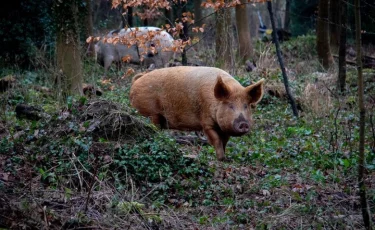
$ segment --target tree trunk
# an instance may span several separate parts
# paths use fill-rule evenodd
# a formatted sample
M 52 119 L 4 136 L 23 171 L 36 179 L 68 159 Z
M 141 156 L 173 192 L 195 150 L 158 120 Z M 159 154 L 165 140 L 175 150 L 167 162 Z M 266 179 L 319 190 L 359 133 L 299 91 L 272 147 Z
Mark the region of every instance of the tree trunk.
M 165 19 L 165 24 L 170 24 L 168 25 L 174 26 L 174 11 L 172 6 L 169 10 L 165 9 L 164 12 L 166 20 Z
M 290 21 L 290 8 L 291 0 L 286 0 L 285 14 L 284 23 L 284 30 L 289 31 Z
M 281 10 L 282 1 L 280 0 L 275 0 L 274 3 L 273 10 L 274 14 L 275 24 L 277 23 L 277 28 L 282 28 L 282 21 L 280 12 Z
M 98 20 L 100 13 L 100 8 L 101 0 L 94 0 L 93 13 L 93 23 L 95 23 L 96 24 Z
M 127 13 L 127 9 L 125 9 L 123 5 L 125 4 L 122 2 L 119 7 L 121 8 L 119 9 L 121 21 L 119 28 L 117 29 L 121 29 L 125 27 L 126 27 L 127 23 L 128 25 L 125 15 Z
M 184 21 L 183 18 L 183 13 L 187 12 L 186 5 L 188 4 L 185 2 L 183 2 L 180 0 L 178 2 L 178 12 L 177 14 L 180 22 L 182 22 L 183 28 L 179 35 L 180 39 L 185 42 L 189 40 L 188 27 L 187 21 Z M 185 46 L 181 55 L 181 61 L 183 66 L 186 66 L 187 64 L 187 59 L 186 48 Z
M 339 65 L 338 86 L 339 90 L 343 93 L 345 92 L 346 72 L 346 55 L 347 31 L 346 27 L 347 25 L 347 4 L 341 4 L 340 9 L 340 18 L 339 25 L 341 25 L 340 30 L 339 51 Z
M 119 29 L 122 29 L 126 27 L 133 27 L 133 7 L 127 7 L 126 10 L 123 6 L 124 2 L 123 4 L 122 2 L 120 11 L 121 15 L 121 24 Z
M 289 83 L 285 68 L 281 54 L 279 41 L 277 35 L 277 33 L 272 33 L 273 35 L 273 40 L 275 44 L 278 58 L 282 72 L 284 84 L 288 98 L 292 108 L 293 113 L 295 117 L 298 117 L 298 112 L 296 104 L 293 96 L 289 88 Z M 272 10 L 272 5 L 271 1 L 267 1 L 267 7 L 269 12 L 272 28 L 273 31 L 276 31 L 276 28 Z
M 226 9 L 225 8 L 218 10 L 216 13 L 216 23 L 215 46 L 216 56 L 215 60 L 218 66 L 227 70 L 229 70 L 231 66 L 232 61 L 231 52 L 230 47 L 231 49 L 231 45 L 229 29 L 231 21 L 230 13 L 230 9 L 228 8 Z
M 355 0 L 355 16 L 356 38 L 356 49 L 357 55 L 356 59 L 357 63 L 358 79 L 358 88 L 359 104 L 360 118 L 359 144 L 358 169 L 358 183 L 360 199 L 361 206 L 365 229 L 369 230 L 373 229 L 370 211 L 367 203 L 366 190 L 366 186 L 364 181 L 365 159 L 364 147 L 365 137 L 365 117 L 364 96 L 364 91 L 362 69 L 362 55 L 361 50 L 362 46 L 361 41 L 361 25 L 360 4 L 360 0 Z
M 145 27 L 149 26 L 149 22 L 148 18 L 144 18 L 142 21 L 144 27 L 145 25 Z M 146 11 L 146 7 L 142 7 L 144 11 L 145 9 Z
M 329 0 L 319 0 L 318 18 L 317 29 L 317 50 L 319 62 L 320 62 L 325 70 L 329 69 L 332 65 L 333 63 L 333 59 L 330 48 L 329 29 L 328 19 L 329 13 Z
M 56 52 L 57 66 L 60 73 L 58 81 L 62 84 L 60 86 L 63 91 L 63 95 L 64 97 L 75 94 L 83 95 L 82 88 L 82 68 L 80 44 L 79 43 L 78 15 L 77 0 L 65 0 L 61 2 L 56 1 L 54 9 L 56 18 L 57 36 Z
M 202 0 L 194 0 L 194 14 L 195 18 L 194 16 L 195 25 L 197 26 L 201 26 L 203 24 L 202 21 L 202 10 L 201 3 L 202 5 Z
M 128 7 L 127 10 L 127 23 L 129 27 L 133 27 L 133 7 Z
M 85 0 L 86 4 L 87 11 L 86 20 L 87 25 L 86 26 L 86 37 L 92 36 L 94 35 L 93 28 L 93 18 L 92 13 L 93 15 L 93 9 L 91 0 Z M 94 47 L 94 43 L 90 42 L 88 45 L 87 49 L 89 57 L 90 56 L 94 56 L 95 54 Z
M 149 27 L 149 23 L 147 18 L 146 17 L 143 21 L 143 26 L 147 27 L 148 25 Z
M 253 55 L 253 50 L 250 32 L 250 25 L 249 25 L 247 9 L 246 4 L 242 4 L 244 5 L 237 5 L 235 8 L 236 18 L 236 22 L 238 37 L 239 50 L 239 54 L 241 62 L 245 62 L 246 60 L 251 58 Z
M 341 4 L 340 5 L 341 0 L 330 0 L 329 11 L 329 17 L 330 39 L 330 43 L 331 49 L 333 53 L 337 53 L 337 52 L 339 48 L 340 28 L 341 27 L 340 20 L 340 9 L 342 5 L 347 5 L 343 3 Z

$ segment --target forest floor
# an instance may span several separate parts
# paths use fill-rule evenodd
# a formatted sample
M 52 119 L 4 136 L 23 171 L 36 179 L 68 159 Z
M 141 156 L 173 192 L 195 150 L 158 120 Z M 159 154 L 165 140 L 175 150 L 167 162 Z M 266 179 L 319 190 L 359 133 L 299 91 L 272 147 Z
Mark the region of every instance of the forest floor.
M 13 87 L 0 94 L 0 229 L 357 229 L 363 228 L 357 185 L 359 125 L 356 68 L 348 65 L 347 94 L 339 95 L 336 90 L 337 71 L 319 72 L 320 67 L 316 60 L 314 36 L 304 36 L 283 43 L 282 48 L 292 89 L 299 106 L 300 118 L 295 118 L 286 99 L 280 71 L 272 44 L 257 43 L 256 52 L 258 56 L 257 69 L 249 73 L 243 71 L 244 66 L 237 66 L 233 74 L 244 86 L 261 78 L 266 78 L 266 95 L 253 111 L 254 126 L 251 133 L 242 137 L 230 138 L 227 149 L 227 162 L 217 162 L 213 147 L 208 145 L 193 133 L 188 133 L 158 130 L 146 119 L 138 115 L 129 103 L 130 75 L 132 71 L 116 72 L 112 70 L 106 80 L 100 79 L 103 72 L 93 61 L 85 61 L 85 80 L 101 90 L 102 96 L 69 97 L 64 101 L 59 100 L 52 88 L 51 73 L 45 69 L 28 72 L 11 69 L 2 71 L 2 75 L 14 78 Z M 366 138 L 365 143 L 366 163 L 366 183 L 370 208 L 375 214 L 375 70 L 365 69 Z M 26 109 L 20 105 L 34 106 Z

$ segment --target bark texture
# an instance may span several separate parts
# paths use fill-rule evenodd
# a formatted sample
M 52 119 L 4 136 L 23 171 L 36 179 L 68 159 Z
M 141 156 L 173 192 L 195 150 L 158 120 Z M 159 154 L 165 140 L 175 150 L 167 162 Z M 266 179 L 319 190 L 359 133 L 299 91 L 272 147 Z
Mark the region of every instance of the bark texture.
M 273 40 L 275 44 L 276 48 L 277 55 L 280 65 L 282 72 L 284 84 L 289 101 L 291 105 L 294 116 L 298 118 L 298 112 L 294 97 L 293 96 L 290 90 L 289 85 L 289 81 L 286 72 L 282 56 L 281 55 L 279 40 L 278 41 L 277 33 L 272 33 L 273 35 Z M 270 18 L 271 20 L 272 28 L 275 32 L 276 29 L 275 22 L 272 9 L 272 5 L 271 1 L 268 1 L 267 4 L 267 8 L 269 12 Z
M 345 4 L 341 4 L 340 9 L 340 20 L 339 24 L 341 25 L 340 30 L 339 51 L 339 68 L 338 83 L 338 87 L 341 92 L 344 93 L 346 84 L 345 85 L 346 79 L 346 55 L 347 31 L 347 27 L 346 29 L 347 23 L 347 5 Z
M 55 11 L 57 26 L 56 54 L 57 66 L 59 71 L 58 78 L 64 97 L 75 94 L 83 95 L 82 88 L 82 83 L 83 79 L 82 72 L 82 68 L 81 53 L 79 41 L 78 16 L 78 8 L 76 0 L 66 0 L 62 2 L 56 2 L 54 7 Z
M 253 50 L 250 32 L 250 27 L 248 19 L 248 11 L 245 3 L 241 5 L 237 5 L 235 8 L 236 20 L 237 31 L 238 35 L 238 45 L 239 55 L 241 62 L 244 62 L 249 59 L 253 56 Z
M 333 59 L 330 48 L 329 26 L 328 22 L 329 16 L 329 0 L 319 0 L 318 18 L 317 27 L 317 50 L 319 62 L 320 62 L 325 70 L 329 69 L 332 65 L 333 63 Z
M 340 33 L 340 9 L 342 5 L 346 5 L 347 4 L 343 3 L 340 5 L 341 0 L 330 0 L 329 11 L 329 18 L 330 38 L 330 43 L 332 52 L 336 54 L 339 49 Z
M 232 61 L 231 48 L 231 43 L 230 34 L 229 30 L 231 22 L 230 9 L 228 8 L 226 9 L 221 9 L 216 12 L 216 25 L 215 46 L 216 56 L 215 60 L 219 67 L 222 68 L 227 69 L 227 70 L 231 68 Z
M 183 28 L 180 32 L 179 37 L 185 42 L 189 40 L 188 26 L 189 26 L 186 20 L 183 20 L 184 14 L 187 10 L 186 5 L 187 7 L 187 3 L 180 0 L 178 2 L 178 14 L 177 14 L 180 21 L 182 22 Z M 186 66 L 188 61 L 187 58 L 186 47 L 182 50 L 181 57 L 182 65 Z
M 172 8 L 168 10 L 166 9 L 164 9 L 165 20 L 165 24 L 173 25 L 174 23 L 174 13 L 173 6 Z
M 358 168 L 358 183 L 360 199 L 361 206 L 365 229 L 369 230 L 373 229 L 370 211 L 367 203 L 366 186 L 364 181 L 365 161 L 364 145 L 365 139 L 365 112 L 366 112 L 364 104 L 364 90 L 362 68 L 361 33 L 361 25 L 360 4 L 360 0 L 355 0 L 355 16 L 356 38 L 357 65 L 358 77 L 358 89 L 359 103 L 360 119 L 359 124 L 360 128 L 359 135 L 359 145 Z
M 133 23 L 134 25 L 133 20 L 133 7 L 128 7 L 127 10 L 127 23 L 129 27 L 133 27 L 134 26 Z
M 93 12 L 92 1 L 90 0 L 85 0 L 86 4 L 86 10 L 87 8 L 86 17 L 86 37 L 92 36 L 94 35 L 93 24 Z M 88 43 L 87 51 L 89 56 L 94 56 L 94 43 Z
M 289 31 L 290 21 L 290 6 L 291 0 L 286 0 L 285 12 L 284 25 L 284 30 Z
M 202 0 L 194 0 L 194 17 L 195 25 L 197 26 L 201 26 L 203 24 L 202 21 L 202 17 L 203 17 L 202 13 L 202 9 L 201 4 L 202 4 Z

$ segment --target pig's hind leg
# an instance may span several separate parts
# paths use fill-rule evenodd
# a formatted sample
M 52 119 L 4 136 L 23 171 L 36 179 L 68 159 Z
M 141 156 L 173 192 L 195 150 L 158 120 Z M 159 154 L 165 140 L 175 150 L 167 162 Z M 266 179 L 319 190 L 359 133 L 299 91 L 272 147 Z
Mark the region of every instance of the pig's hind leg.
M 167 122 L 166 118 L 163 115 L 159 114 L 155 114 L 150 116 L 152 123 L 156 125 L 157 126 L 159 126 L 159 128 L 164 129 L 168 129 Z

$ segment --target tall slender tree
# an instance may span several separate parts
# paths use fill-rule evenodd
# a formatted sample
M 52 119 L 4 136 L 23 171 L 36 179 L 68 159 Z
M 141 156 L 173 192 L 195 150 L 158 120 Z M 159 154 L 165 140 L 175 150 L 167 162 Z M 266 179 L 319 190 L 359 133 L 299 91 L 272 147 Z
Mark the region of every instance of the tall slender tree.
M 333 58 L 331 52 L 330 46 L 329 29 L 328 18 L 329 20 L 329 0 L 319 0 L 318 18 L 317 29 L 317 50 L 319 62 L 322 64 L 323 68 L 327 70 L 328 69 L 332 66 L 333 62 Z
M 277 33 L 272 33 L 273 39 L 273 40 L 275 44 L 277 55 L 282 73 L 284 84 L 288 97 L 294 116 L 298 118 L 298 112 L 294 97 L 290 90 L 289 85 L 289 81 L 286 72 L 283 60 L 280 49 L 279 39 L 278 38 Z M 267 1 L 267 7 L 270 17 L 272 28 L 275 32 L 276 28 L 276 27 L 272 9 L 272 3 L 271 1 Z
M 329 20 L 330 40 L 330 46 L 333 53 L 337 53 L 339 49 L 340 29 L 341 25 L 340 24 L 340 7 L 343 5 L 347 5 L 344 3 L 340 4 L 341 0 L 330 0 L 329 9 Z
M 121 29 L 127 27 L 133 27 L 133 7 L 127 6 L 124 5 L 124 2 L 120 2 L 122 3 L 118 6 L 120 7 L 119 11 L 121 15 L 121 23 L 119 29 Z
M 277 28 L 281 28 L 283 27 L 282 22 L 281 14 L 281 10 L 284 0 L 274 0 L 274 2 L 273 9 L 275 22 L 277 26 Z
M 194 18 L 196 27 L 197 26 L 201 26 L 203 24 L 202 21 L 202 17 L 203 17 L 202 13 L 202 9 L 201 4 L 202 4 L 202 0 L 194 0 L 194 13 L 195 17 Z
M 127 10 L 127 23 L 129 27 L 133 27 L 134 26 L 133 21 L 133 7 L 128 7 Z
M 57 39 L 56 40 L 56 52 L 57 66 L 61 74 L 58 75 L 58 82 L 60 82 L 63 92 L 63 96 L 66 96 L 74 94 L 82 94 L 82 80 L 83 82 L 82 69 L 81 52 L 79 38 L 78 15 L 79 15 L 78 6 L 81 3 L 80 0 L 66 0 L 62 1 L 56 1 L 54 7 L 54 14 L 56 22 Z
M 248 11 L 246 5 L 247 4 L 239 4 L 241 5 L 236 5 L 235 9 L 236 19 L 237 32 L 238 36 L 239 52 L 240 60 L 243 62 L 252 57 L 253 53 L 253 49 L 251 39 L 250 31 L 250 27 L 248 19 Z M 247 1 L 242 0 L 241 3 L 245 3 Z
M 90 0 L 85 0 L 86 6 L 86 11 L 87 9 L 86 16 L 86 37 L 93 36 L 94 32 L 93 27 L 93 12 L 92 1 Z M 89 44 L 88 42 L 88 55 L 90 56 L 94 56 L 94 45 L 91 41 Z
M 346 74 L 346 56 L 347 30 L 347 4 L 341 4 L 340 9 L 340 19 L 339 24 L 341 25 L 340 28 L 339 52 L 339 65 L 338 84 L 338 88 L 343 94 L 345 90 Z
M 362 54 L 361 47 L 362 49 L 361 38 L 361 25 L 360 4 L 360 0 L 355 0 L 355 17 L 356 39 L 356 51 L 357 55 L 356 62 L 357 60 L 358 83 L 359 109 L 360 113 L 360 119 L 359 124 L 360 128 L 359 133 L 359 145 L 358 168 L 358 181 L 360 200 L 362 212 L 365 228 L 368 230 L 372 230 L 373 228 L 370 212 L 367 201 L 366 188 L 364 180 L 365 160 L 364 146 L 365 144 L 365 112 L 366 112 L 364 104 L 364 89 L 362 69 Z
M 179 35 L 180 39 L 185 42 L 189 40 L 188 25 L 188 21 L 183 18 L 186 16 L 184 16 L 187 12 L 187 2 L 185 2 L 181 0 L 178 1 L 177 9 L 178 7 L 178 12 L 177 14 L 179 19 L 183 26 L 183 29 L 181 30 Z M 187 65 L 187 56 L 186 49 L 184 46 L 184 48 L 181 55 L 182 61 L 182 65 Z
M 230 51 L 231 45 L 229 29 L 231 22 L 230 8 L 223 8 L 216 11 L 216 30 L 215 41 L 216 61 L 220 67 L 227 69 L 229 69 L 231 66 L 232 61 L 231 50 Z
M 286 0 L 285 11 L 284 26 L 284 30 L 289 31 L 290 21 L 290 10 L 291 0 Z
M 169 8 L 171 9 L 164 9 L 165 23 L 166 24 L 173 25 L 174 23 L 174 16 L 173 7 Z

